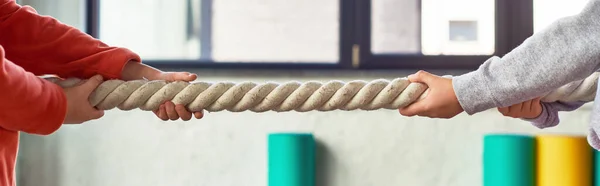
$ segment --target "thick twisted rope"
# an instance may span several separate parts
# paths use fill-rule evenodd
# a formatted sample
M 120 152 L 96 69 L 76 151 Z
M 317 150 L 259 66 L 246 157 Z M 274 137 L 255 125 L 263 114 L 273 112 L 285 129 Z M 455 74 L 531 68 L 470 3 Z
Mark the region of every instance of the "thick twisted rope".
M 176 104 L 184 104 L 191 111 L 199 111 L 204 110 L 213 112 L 226 110 L 233 112 L 251 111 L 256 112 L 275 111 L 279 112 L 292 111 L 304 112 L 314 110 L 322 111 L 341 110 L 356 110 L 396 109 L 407 105 L 419 98 L 426 89 L 425 85 L 413 83 L 404 78 L 399 78 L 391 81 L 386 80 L 362 81 L 358 80 L 346 83 L 339 81 L 332 81 L 325 83 L 311 81 L 303 83 L 292 81 L 281 84 L 271 82 L 260 84 L 249 82 L 238 83 L 226 82 L 211 83 L 207 82 L 176 82 L 137 80 L 132 81 L 108 80 L 99 85 L 91 95 L 89 99 L 91 104 L 99 109 L 108 110 L 115 108 L 126 110 L 138 108 L 142 110 L 156 110 L 162 102 L 170 100 Z M 72 86 L 80 81 L 79 79 L 69 79 L 61 81 L 51 78 L 50 80 L 64 87 Z
M 595 98 L 598 84 L 598 80 L 600 76 L 600 72 L 595 72 L 586 78 L 576 82 L 578 83 L 573 83 L 562 86 L 555 90 L 545 95 L 540 101 L 547 102 L 554 102 L 558 101 L 567 102 L 586 102 L 593 101 Z
M 271 82 L 260 84 L 249 82 L 236 83 L 228 82 L 211 83 L 207 82 L 176 82 L 137 80 L 132 81 L 110 80 L 104 82 L 94 90 L 89 99 L 90 103 L 99 109 L 106 110 L 117 108 L 123 110 L 131 110 L 137 108 L 144 110 L 155 110 L 164 102 L 170 100 L 176 104 L 183 104 L 192 112 L 204 110 L 212 112 L 227 110 L 233 112 L 240 112 L 244 111 L 261 112 L 272 111 L 281 112 L 292 111 L 305 112 L 310 111 L 359 110 L 396 109 L 407 106 L 426 95 L 427 86 L 419 83 L 411 83 L 405 78 L 398 78 L 390 81 L 382 79 L 374 80 L 369 82 L 358 80 L 348 82 L 332 81 L 325 83 L 311 81 L 302 83 L 294 81 L 287 82 L 282 84 Z M 546 95 L 542 100 L 546 102 L 563 101 L 592 101 L 595 96 L 598 72 L 585 79 L 579 86 L 564 86 Z M 71 87 L 82 80 L 76 79 L 61 80 L 57 78 L 46 78 L 63 87 Z

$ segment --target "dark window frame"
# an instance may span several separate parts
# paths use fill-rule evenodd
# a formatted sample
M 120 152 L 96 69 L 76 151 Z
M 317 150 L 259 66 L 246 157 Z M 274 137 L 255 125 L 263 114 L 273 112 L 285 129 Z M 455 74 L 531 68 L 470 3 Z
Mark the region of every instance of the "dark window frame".
M 205 59 L 189 60 L 143 60 L 147 64 L 159 68 L 191 68 L 214 69 L 285 69 L 308 70 L 312 69 L 325 70 L 339 70 L 343 69 L 356 70 L 390 69 L 397 70 L 460 69 L 475 69 L 489 58 L 493 56 L 502 56 L 520 44 L 528 37 L 533 34 L 533 0 L 495 0 L 495 53 L 491 55 L 482 55 L 476 56 L 462 55 L 458 56 L 454 55 L 427 56 L 423 55 L 404 55 L 380 54 L 374 55 L 371 51 L 371 0 L 340 0 L 339 59 L 338 63 L 326 62 L 302 63 L 280 62 L 238 62 L 234 61 L 220 62 Z M 86 20 L 85 27 L 87 33 L 96 38 L 99 36 L 99 24 L 100 0 L 86 0 L 85 10 Z M 202 6 L 200 20 L 203 28 L 212 25 L 210 10 L 205 7 L 211 7 L 213 0 L 200 0 Z M 210 56 L 211 29 L 202 29 L 200 35 L 204 46 L 202 51 L 203 57 Z

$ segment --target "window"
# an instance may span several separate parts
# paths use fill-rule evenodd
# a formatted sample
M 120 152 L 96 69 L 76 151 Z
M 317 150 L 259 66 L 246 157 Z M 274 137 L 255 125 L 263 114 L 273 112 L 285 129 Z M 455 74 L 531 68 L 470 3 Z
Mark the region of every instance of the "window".
M 517 46 L 533 33 L 534 15 L 533 0 L 498 1 L 494 0 L 281 0 L 114 0 L 58 0 L 54 3 L 38 0 L 19 0 L 23 3 L 30 3 L 37 9 L 59 18 L 65 12 L 79 12 L 86 16 L 65 15 L 61 18 L 109 44 L 127 47 L 140 54 L 146 63 L 159 67 L 245 68 L 338 69 L 381 69 L 476 68 L 491 56 L 504 54 Z M 535 23 L 537 28 L 553 19 L 552 6 L 539 6 L 536 1 Z M 563 6 L 560 1 L 556 0 L 556 6 Z M 575 0 L 582 4 L 586 0 Z
M 371 42 L 373 54 L 411 54 L 434 55 L 490 55 L 494 53 L 494 22 L 494 0 L 372 0 Z
M 451 42 L 474 42 L 478 41 L 478 22 L 475 20 L 466 20 L 464 21 L 449 21 L 449 35 L 448 40 Z
M 82 11 L 84 2 L 77 0 L 54 0 L 50 3 L 45 0 L 17 0 L 16 2 L 21 5 L 27 5 L 35 8 L 38 13 L 42 15 L 50 15 L 63 23 L 67 24 L 81 30 L 85 30 L 85 24 L 84 15 Z
M 313 62 L 334 63 L 338 61 L 339 26 L 338 22 L 339 2 L 330 0 L 298 0 L 292 1 L 270 0 L 180 0 L 176 1 L 162 0 L 101 0 L 100 5 L 100 26 L 99 38 L 109 43 L 128 47 L 138 52 L 145 59 L 199 59 L 217 62 Z
M 532 33 L 531 24 L 531 1 L 459 0 L 372 0 L 368 1 L 359 1 L 359 10 L 357 23 L 358 23 L 360 59 L 357 66 L 366 69 L 430 69 L 434 68 L 453 69 L 475 69 L 492 56 L 496 55 L 501 56 L 520 44 Z
M 417 53 L 421 51 L 421 37 L 420 6 L 418 0 L 373 0 L 372 5 L 371 44 L 372 48 L 370 49 L 375 53 Z
M 563 17 L 574 15 L 580 12 L 589 1 L 590 0 L 571 0 L 567 1 L 561 0 L 534 0 L 534 31 L 538 32 L 551 24 L 556 20 Z

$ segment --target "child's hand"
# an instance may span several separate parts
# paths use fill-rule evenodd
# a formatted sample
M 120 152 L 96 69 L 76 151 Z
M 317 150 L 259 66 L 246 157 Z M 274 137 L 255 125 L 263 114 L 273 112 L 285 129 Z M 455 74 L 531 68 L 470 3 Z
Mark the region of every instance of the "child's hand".
M 141 63 L 135 62 L 128 62 L 125 66 L 122 72 L 122 80 L 131 80 L 142 79 L 144 78 L 150 80 L 163 80 L 171 82 L 172 81 L 194 81 L 198 75 L 187 72 L 164 72 Z M 171 120 L 177 120 L 180 118 L 185 121 L 190 120 L 192 116 L 191 112 L 187 110 L 184 105 L 175 105 L 172 101 L 168 101 L 160 105 L 159 109 L 153 111 L 156 116 L 165 121 L 170 119 Z M 193 114 L 197 119 L 201 119 L 203 116 L 203 112 L 201 111 L 199 112 L 194 112 Z
M 97 109 L 90 104 L 88 98 L 93 91 L 103 82 L 102 76 L 97 75 L 89 79 L 81 82 L 77 85 L 69 88 L 64 88 L 63 90 L 66 96 L 67 102 L 67 111 L 63 124 L 80 124 L 87 121 L 97 119 L 104 115 L 104 111 Z
M 191 120 L 192 113 L 188 111 L 184 105 L 175 105 L 172 101 L 168 101 L 165 103 L 161 104 L 158 110 L 154 110 L 155 115 L 165 121 L 170 119 L 171 120 L 176 120 L 180 118 L 185 121 Z M 192 81 L 196 79 L 196 75 L 186 72 L 163 72 L 155 78 L 158 80 L 173 81 Z M 201 119 L 203 116 L 203 112 L 201 111 L 199 112 L 194 112 L 193 114 L 197 119 Z
M 419 71 L 419 72 L 408 77 L 409 81 L 413 82 L 426 84 L 429 88 L 427 96 L 423 99 L 419 100 L 404 108 L 399 109 L 400 114 L 407 116 L 416 116 L 414 115 L 436 118 L 451 118 L 464 111 L 461 106 L 455 94 L 452 83 L 452 79 L 437 76 L 424 71 Z
M 516 118 L 529 119 L 533 119 L 539 117 L 542 112 L 542 106 L 540 100 L 542 98 L 537 98 L 531 100 L 516 104 L 508 107 L 498 108 L 499 112 L 503 114 L 505 116 Z

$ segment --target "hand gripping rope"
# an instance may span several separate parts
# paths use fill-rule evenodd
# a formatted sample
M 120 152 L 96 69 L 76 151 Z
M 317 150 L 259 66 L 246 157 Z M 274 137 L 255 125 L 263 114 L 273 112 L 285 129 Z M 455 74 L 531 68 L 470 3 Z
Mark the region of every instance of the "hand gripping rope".
M 170 100 L 177 104 L 184 104 L 192 112 L 204 110 L 211 112 L 223 111 L 238 112 L 248 111 L 257 112 L 275 111 L 280 112 L 292 111 L 303 112 L 311 111 L 356 110 L 396 109 L 404 107 L 421 98 L 427 94 L 427 86 L 419 83 L 411 83 L 405 78 L 397 78 L 390 81 L 382 79 L 370 81 L 357 80 L 348 82 L 330 81 L 325 83 L 310 81 L 304 83 L 293 81 L 282 83 L 269 82 L 260 84 L 251 82 L 234 83 L 230 82 L 175 82 L 140 80 L 129 81 L 115 80 L 105 81 L 96 88 L 89 98 L 91 104 L 99 109 L 106 110 L 117 108 L 124 110 L 131 110 L 137 108 L 148 111 L 157 109 L 161 103 Z M 545 95 L 541 101 L 547 102 L 564 101 L 590 101 L 594 100 L 599 73 L 595 73 L 584 80 L 579 86 L 565 85 Z M 53 82 L 63 87 L 72 87 L 82 80 L 73 78 L 63 80 L 59 78 L 46 78 L 46 80 Z

